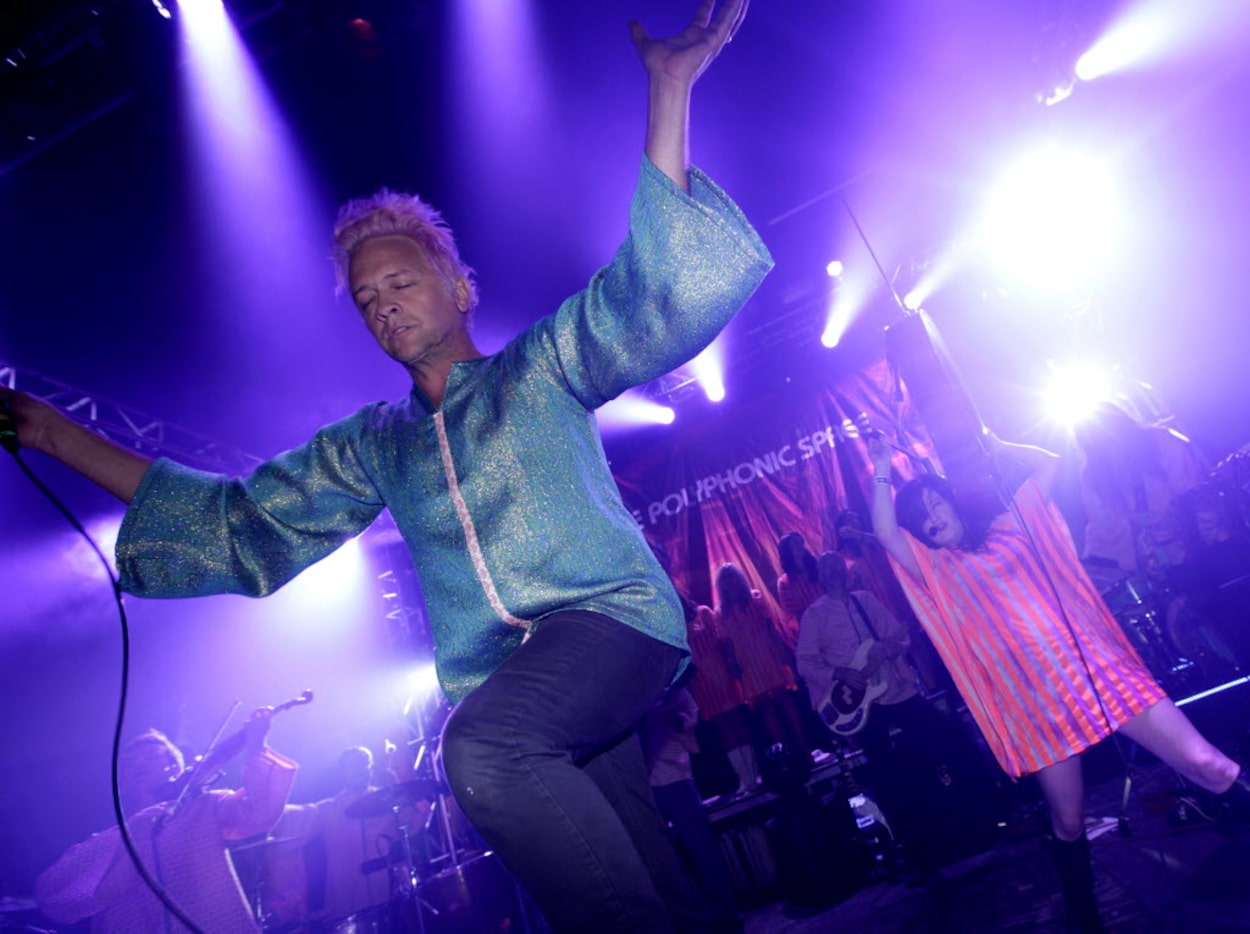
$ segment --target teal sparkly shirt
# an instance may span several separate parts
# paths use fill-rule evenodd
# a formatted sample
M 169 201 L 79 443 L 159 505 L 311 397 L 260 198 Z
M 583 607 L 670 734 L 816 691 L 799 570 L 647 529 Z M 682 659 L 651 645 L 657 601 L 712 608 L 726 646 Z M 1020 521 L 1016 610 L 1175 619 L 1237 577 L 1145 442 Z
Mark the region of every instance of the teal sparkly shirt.
M 245 478 L 227 478 L 159 460 L 148 470 L 127 511 L 116 546 L 123 590 L 142 597 L 180 597 L 218 593 L 269 594 L 365 528 L 388 507 L 414 561 L 429 615 L 440 682 L 453 703 L 477 686 L 519 646 L 527 628 L 555 611 L 576 609 L 600 612 L 675 647 L 686 648 L 685 629 L 677 596 L 619 495 L 600 442 L 594 410 L 628 388 L 657 378 L 692 358 L 729 322 L 771 268 L 771 256 L 735 205 L 702 173 L 692 168 L 688 195 L 644 158 L 626 242 L 587 287 L 491 356 L 453 364 L 441 407 L 435 409 L 419 389 L 395 403 L 375 403 L 319 431 L 307 444 L 279 455 Z

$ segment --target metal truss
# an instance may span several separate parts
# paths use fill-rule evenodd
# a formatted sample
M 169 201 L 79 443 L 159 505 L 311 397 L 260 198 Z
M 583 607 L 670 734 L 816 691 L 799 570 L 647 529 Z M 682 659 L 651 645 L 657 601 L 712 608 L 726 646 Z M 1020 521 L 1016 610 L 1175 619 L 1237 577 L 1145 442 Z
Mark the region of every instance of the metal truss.
M 248 474 L 261 463 L 261 459 L 175 425 L 125 406 L 86 390 L 69 385 L 0 360 L 0 384 L 40 398 L 55 406 L 72 419 L 120 445 L 150 456 L 166 456 L 196 468 L 233 475 Z

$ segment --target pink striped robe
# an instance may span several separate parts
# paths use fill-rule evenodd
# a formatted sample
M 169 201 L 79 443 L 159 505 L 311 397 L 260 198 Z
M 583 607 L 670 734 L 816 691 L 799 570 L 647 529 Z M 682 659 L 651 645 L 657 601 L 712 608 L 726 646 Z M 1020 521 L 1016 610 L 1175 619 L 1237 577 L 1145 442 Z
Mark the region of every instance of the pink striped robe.
M 1011 509 L 994 520 L 984 547 L 974 552 L 946 549 L 933 550 L 913 538 L 912 545 L 921 573 L 920 580 L 892 561 L 908 599 L 941 656 L 1000 765 L 1012 778 L 1028 774 L 1081 752 L 1166 696 L 1140 659 L 1081 565 L 1067 526 L 1059 511 L 1030 479 L 1016 494 L 1014 503 L 1032 536 L 1033 543 Z

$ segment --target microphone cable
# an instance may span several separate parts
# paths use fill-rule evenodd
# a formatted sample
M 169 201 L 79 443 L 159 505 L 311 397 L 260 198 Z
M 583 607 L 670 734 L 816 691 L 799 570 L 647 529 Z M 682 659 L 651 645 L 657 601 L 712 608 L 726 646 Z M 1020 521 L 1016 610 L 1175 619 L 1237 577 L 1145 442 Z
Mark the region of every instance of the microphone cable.
M 119 780 L 119 758 L 128 697 L 130 670 L 130 633 L 120 584 L 102 550 L 78 519 L 29 467 L 21 457 L 15 422 L 6 399 L 0 402 L 0 447 L 9 452 L 23 473 L 49 501 L 87 543 L 104 568 L 119 615 L 121 639 L 120 689 L 111 745 L 111 790 L 112 806 L 124 846 L 138 874 L 146 885 L 172 914 L 194 934 L 205 934 L 151 874 L 143 863 L 132 836 L 121 804 Z

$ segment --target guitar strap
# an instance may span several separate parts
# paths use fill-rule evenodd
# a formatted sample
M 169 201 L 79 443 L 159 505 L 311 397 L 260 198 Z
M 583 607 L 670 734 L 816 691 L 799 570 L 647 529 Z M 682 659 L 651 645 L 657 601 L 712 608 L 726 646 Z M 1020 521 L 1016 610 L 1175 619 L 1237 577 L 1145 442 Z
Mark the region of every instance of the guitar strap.
M 879 643 L 882 641 L 874 626 L 873 626 L 869 617 L 864 610 L 860 602 L 854 593 L 848 592 L 848 596 L 856 611 L 875 641 Z

